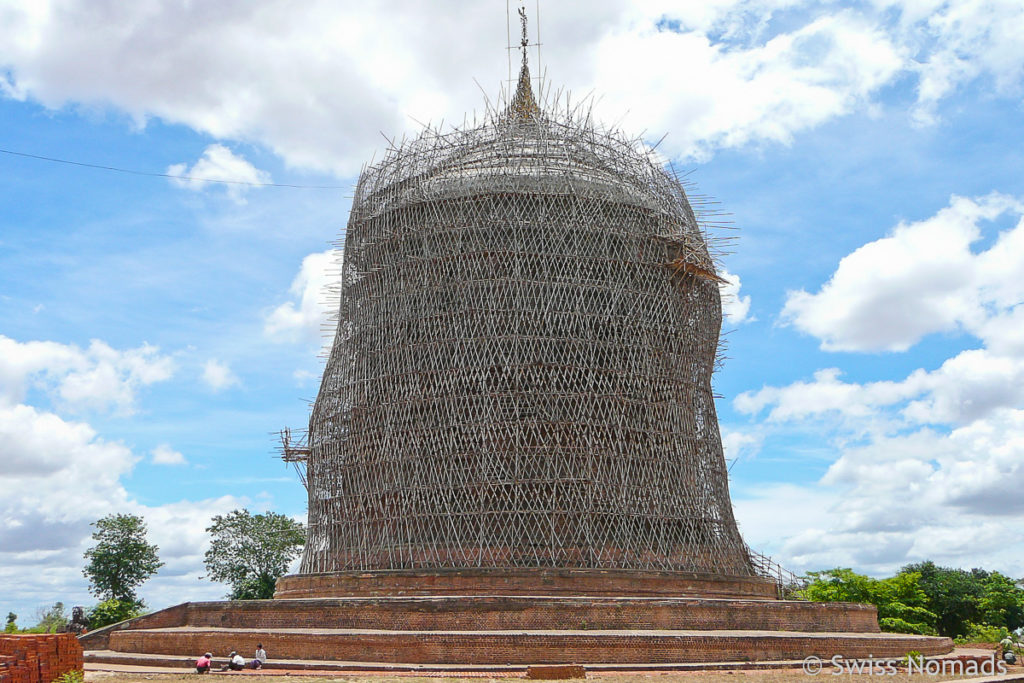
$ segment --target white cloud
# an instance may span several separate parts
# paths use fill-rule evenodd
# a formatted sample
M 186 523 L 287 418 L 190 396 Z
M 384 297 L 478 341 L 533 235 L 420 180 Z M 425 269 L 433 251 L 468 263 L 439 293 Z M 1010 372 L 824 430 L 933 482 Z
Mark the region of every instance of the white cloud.
M 167 465 L 186 465 L 187 461 L 183 454 L 173 449 L 168 444 L 161 444 L 152 450 L 151 455 L 152 464 Z
M 247 501 L 230 496 L 211 500 L 183 501 L 150 507 L 136 502 L 125 489 L 121 479 L 130 474 L 139 459 L 125 445 L 100 438 L 89 424 L 71 421 L 27 405 L 0 405 L 0 534 L 0 581 L 10 597 L 27 606 L 51 604 L 58 598 L 69 604 L 94 604 L 95 598 L 88 595 L 81 572 L 83 551 L 92 544 L 90 523 L 108 514 L 122 512 L 142 515 L 149 527 L 149 539 L 160 547 L 160 558 L 167 563 L 156 578 L 144 585 L 141 592 L 151 606 L 157 607 L 192 599 L 221 598 L 224 587 L 195 580 L 203 574 L 202 555 L 208 543 L 204 530 L 212 516 L 245 506 Z M 184 458 L 166 446 L 159 446 L 151 453 L 154 463 L 176 464 Z
M 982 566 L 1021 576 L 1024 565 L 1005 542 L 1024 519 L 1024 499 L 1018 493 L 1024 469 L 1024 344 L 1012 321 L 1020 321 L 1019 302 L 1024 300 L 1024 203 L 994 193 L 978 199 L 952 198 L 950 205 L 924 221 L 900 224 L 887 236 L 863 246 L 841 260 L 834 274 L 817 294 L 791 294 L 784 312 L 795 325 L 821 338 L 824 349 L 903 349 L 930 332 L 960 329 L 979 339 L 982 347 L 961 350 L 933 369 L 918 368 L 899 379 L 859 383 L 845 380 L 837 367 L 817 371 L 812 379 L 743 393 L 733 401 L 737 410 L 752 416 L 767 415 L 758 428 L 768 441 L 776 435 L 825 441 L 830 464 L 818 483 L 789 490 L 765 488 L 754 493 L 755 503 L 737 503 L 759 509 L 806 498 L 821 507 L 811 525 L 786 529 L 776 552 L 798 568 L 852 565 L 884 574 L 907 562 L 929 559 Z M 972 245 L 993 235 L 986 249 L 972 251 Z
M 228 388 L 239 385 L 240 381 L 227 364 L 221 361 L 214 359 L 210 359 L 204 364 L 203 368 L 202 379 L 207 386 L 215 392 L 219 392 Z
M 293 376 L 298 386 L 303 386 L 309 383 L 310 381 L 319 379 L 319 375 L 304 369 L 298 369 L 293 372 Z
M 257 168 L 242 157 L 236 155 L 228 148 L 220 144 L 212 144 L 207 147 L 199 160 L 190 169 L 186 163 L 173 164 L 166 171 L 168 175 L 175 176 L 171 180 L 177 186 L 199 191 L 211 185 L 220 185 L 225 188 L 229 196 L 236 202 L 243 202 L 242 194 L 252 187 L 246 183 L 271 183 L 270 174 Z
M 164 3 L 39 2 L 0 9 L 0 90 L 9 97 L 36 99 L 52 109 L 74 103 L 116 107 L 142 124 L 153 115 L 220 139 L 263 143 L 294 166 L 353 174 L 381 145 L 378 131 L 396 134 L 416 127 L 407 114 L 421 120 L 460 119 L 464 112 L 481 109 L 481 97 L 472 79 L 495 85 L 506 76 L 504 12 L 489 4 L 462 0 L 444 6 L 395 0 L 358 4 L 312 0 L 299 12 L 282 0 L 264 0 L 259 6 Z M 788 142 L 796 133 L 855 110 L 870 110 L 882 89 L 906 78 L 917 79 L 919 120 L 934 118 L 935 104 L 969 82 L 990 78 L 1004 94 L 1018 92 L 1024 55 L 1021 8 L 1014 0 L 974 0 L 958 3 L 884 1 L 838 10 L 831 4 L 801 1 L 685 3 L 595 0 L 549 4 L 544 11 L 545 63 L 553 82 L 586 93 L 595 87 L 606 96 L 599 108 L 611 122 L 626 112 L 629 130 L 671 131 L 663 150 L 674 156 L 703 157 L 716 149 L 766 141 Z M 785 23 L 771 21 L 784 10 Z
M 915 57 L 915 67 L 920 75 L 918 86 L 918 104 L 914 115 L 920 123 L 934 122 L 936 105 L 962 85 L 979 77 L 985 77 L 1001 92 L 1012 95 L 1020 95 L 1021 76 L 1024 71 L 1024 54 L 1018 37 L 1024 32 L 1024 6 L 1016 0 L 962 0 L 958 2 L 943 2 L 939 0 L 902 1 L 881 3 L 902 9 L 900 27 L 904 34 L 903 41 L 923 47 Z
M 265 320 L 264 331 L 267 336 L 278 341 L 305 341 L 322 340 L 326 336 L 333 337 L 333 321 L 336 314 L 336 288 L 340 279 L 338 275 L 341 252 L 334 249 L 308 255 L 303 259 L 300 269 L 289 290 L 294 299 L 278 306 L 268 314 Z
M 750 296 L 741 296 L 740 292 L 741 286 L 741 278 L 723 269 L 718 274 L 728 283 L 720 285 L 723 313 L 729 324 L 737 325 L 754 320 L 749 315 L 751 300 Z
M 647 24 L 620 26 L 594 46 L 596 58 L 595 81 L 607 95 L 608 110 L 631 111 L 627 119 L 630 129 L 670 130 L 664 146 L 669 155 L 703 159 L 717 148 L 736 147 L 759 141 L 790 143 L 793 134 L 865 105 L 873 93 L 899 73 L 904 62 L 901 51 L 883 31 L 849 10 L 809 21 L 792 32 L 775 36 L 765 42 L 730 46 L 715 44 L 705 31 L 672 32 L 656 29 L 650 16 Z
M 123 414 L 134 412 L 138 392 L 142 387 L 170 379 L 176 366 L 171 358 L 160 354 L 158 348 L 147 344 L 121 352 L 98 340 L 93 340 L 87 349 L 46 341 L 18 342 L 0 334 L 0 405 L 22 402 L 31 387 L 37 386 L 49 392 L 56 402 L 71 410 L 102 410 L 113 409 Z
M 800 291 L 789 293 L 782 318 L 821 340 L 823 350 L 881 350 L 904 351 L 929 333 L 965 330 L 993 344 L 993 348 L 1024 347 L 1024 329 L 1012 330 L 1022 314 L 1018 305 L 1024 298 L 1024 242 L 1024 203 L 1015 198 L 995 193 L 976 199 L 953 196 L 948 206 L 926 220 L 898 224 L 887 237 L 868 243 L 842 259 L 830 280 L 816 294 Z M 989 249 L 975 253 L 971 248 L 982 236 L 981 224 L 1009 215 L 1017 225 L 1002 232 Z
M 763 440 L 760 434 L 741 430 L 721 428 L 721 436 L 724 453 L 727 460 L 734 461 L 746 457 L 753 457 L 760 450 Z
M 941 564 L 999 570 L 1011 576 L 1024 576 L 1024 564 L 1012 541 L 1020 520 L 1019 508 L 974 508 L 952 505 L 950 495 L 931 495 L 942 483 L 934 473 L 931 478 L 911 477 L 917 487 L 890 485 L 872 487 L 867 480 L 859 484 L 769 484 L 733 493 L 736 514 L 746 541 L 754 548 L 771 555 L 785 567 L 797 572 L 847 566 L 879 576 L 891 574 L 905 564 L 930 559 Z M 869 478 L 874 481 L 885 480 L 874 471 Z
M 62 599 L 67 604 L 94 604 L 81 573 L 83 551 L 92 544 L 90 523 L 108 514 L 126 512 L 142 516 L 149 525 L 150 539 L 159 545 L 161 557 L 167 564 L 156 578 L 144 585 L 140 594 L 155 608 L 190 599 L 223 597 L 224 588 L 195 578 L 203 574 L 202 554 L 208 544 L 204 530 L 213 515 L 246 505 L 246 500 L 232 497 L 146 506 L 133 499 L 122 483 L 141 459 L 124 443 L 102 438 L 92 426 L 25 403 L 36 388 L 46 391 L 58 409 L 113 408 L 126 413 L 135 409 L 139 387 L 168 379 L 173 371 L 171 359 L 149 345 L 121 352 L 98 340 L 85 349 L 55 342 L 18 342 L 0 335 L 0 579 L 13 609 L 21 612 Z M 164 443 L 151 451 L 151 463 L 168 465 L 185 464 L 184 457 Z

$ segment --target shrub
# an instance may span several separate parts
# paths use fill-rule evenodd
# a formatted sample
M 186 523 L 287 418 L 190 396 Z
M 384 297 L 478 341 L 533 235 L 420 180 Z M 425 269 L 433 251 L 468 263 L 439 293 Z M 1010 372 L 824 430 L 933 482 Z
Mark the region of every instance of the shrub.
M 94 629 L 136 617 L 143 613 L 144 605 L 141 601 L 110 599 L 102 602 L 91 609 L 89 613 L 89 628 Z
M 54 681 L 54 683 L 85 683 L 83 672 L 78 670 L 72 670 L 63 674 Z

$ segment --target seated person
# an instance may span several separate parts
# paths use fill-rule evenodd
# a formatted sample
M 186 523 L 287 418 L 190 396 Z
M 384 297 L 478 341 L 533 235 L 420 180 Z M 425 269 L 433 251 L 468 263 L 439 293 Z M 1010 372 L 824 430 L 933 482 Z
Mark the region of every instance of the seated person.
M 260 642 L 257 646 L 254 658 L 252 661 L 252 667 L 255 669 L 261 669 L 267 660 L 267 654 Z
M 208 652 L 196 660 L 196 672 L 200 674 L 209 673 L 212 663 L 212 654 Z
M 228 663 L 219 670 L 224 671 L 230 670 L 235 671 L 240 671 L 244 669 L 245 665 L 245 660 L 236 651 L 232 651 L 229 656 Z

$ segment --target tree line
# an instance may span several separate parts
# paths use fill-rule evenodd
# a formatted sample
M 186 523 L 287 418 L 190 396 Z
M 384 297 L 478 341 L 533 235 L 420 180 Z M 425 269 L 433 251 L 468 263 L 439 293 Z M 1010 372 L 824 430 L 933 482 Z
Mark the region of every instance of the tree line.
M 815 601 L 841 601 L 873 604 L 877 607 L 879 626 L 883 631 L 946 636 L 961 642 L 998 642 L 1010 639 L 1024 627 L 1024 581 L 1016 581 L 998 572 L 979 569 L 964 570 L 937 566 L 934 562 L 926 561 L 905 566 L 892 577 L 876 579 L 842 568 L 807 573 L 808 585 L 797 593 L 797 597 Z
M 207 530 L 212 541 L 203 558 L 209 579 L 229 585 L 228 600 L 272 599 L 276 580 L 288 571 L 289 565 L 300 554 L 305 542 L 305 526 L 284 515 L 272 512 L 253 514 L 244 509 L 213 517 Z M 85 552 L 83 573 L 88 580 L 90 593 L 101 601 L 87 612 L 89 628 L 93 629 L 137 616 L 145 612 L 146 604 L 138 595 L 138 589 L 165 564 L 159 559 L 159 547 L 147 540 L 147 527 L 143 518 L 133 514 L 110 514 L 92 523 L 94 545 Z M 59 602 L 47 610 L 39 610 L 37 626 L 27 629 L 18 629 L 16 613 L 8 613 L 5 632 L 55 632 L 65 627 L 69 620 L 63 603 Z

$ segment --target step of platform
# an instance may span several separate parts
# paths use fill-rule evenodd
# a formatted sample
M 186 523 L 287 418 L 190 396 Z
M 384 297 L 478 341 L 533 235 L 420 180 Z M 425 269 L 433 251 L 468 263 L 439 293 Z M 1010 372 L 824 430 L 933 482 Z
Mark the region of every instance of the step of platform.
M 245 601 L 186 603 L 174 619 L 166 619 L 161 612 L 135 621 L 133 628 L 188 626 L 231 628 L 314 627 L 398 630 L 442 630 L 575 629 L 764 630 L 878 632 L 876 612 L 873 606 L 842 603 L 818 603 L 802 601 L 740 600 L 693 598 L 608 598 L 529 596 L 432 596 L 424 597 Z
M 409 672 L 461 674 L 472 673 L 500 676 L 525 672 L 531 664 L 493 665 L 457 664 L 419 664 L 395 662 L 372 662 L 309 660 L 269 660 L 263 668 L 265 674 L 287 675 L 296 672 Z M 193 670 L 196 656 L 159 655 L 117 652 L 108 650 L 85 651 L 85 671 L 119 671 L 143 668 L 150 671 L 162 673 L 177 670 Z M 802 660 L 780 660 L 776 661 L 721 662 L 688 662 L 636 663 L 590 663 L 586 665 L 587 671 L 595 672 L 679 671 L 779 669 L 801 668 Z M 220 668 L 227 657 L 215 658 L 215 668 Z
M 950 639 L 887 633 L 828 633 L 745 630 L 556 630 L 396 631 L 373 629 L 176 627 L 117 631 L 110 634 L 110 650 L 129 653 L 190 656 L 207 651 L 225 653 L 234 650 L 249 652 L 260 642 L 275 659 L 306 659 L 361 662 L 398 662 L 414 664 L 460 664 L 497 665 L 563 663 L 683 663 L 690 662 L 798 660 L 813 654 L 827 660 L 838 653 L 846 658 L 899 657 L 913 650 L 926 655 L 947 653 L 952 647 Z
M 772 599 L 779 598 L 775 581 L 759 576 L 734 576 L 650 570 L 578 569 L 538 569 L 409 570 L 349 571 L 283 576 L 277 580 L 275 599 L 314 598 L 421 596 L 427 595 L 504 596 L 528 596 L 532 595 L 610 597 L 681 597 Z

